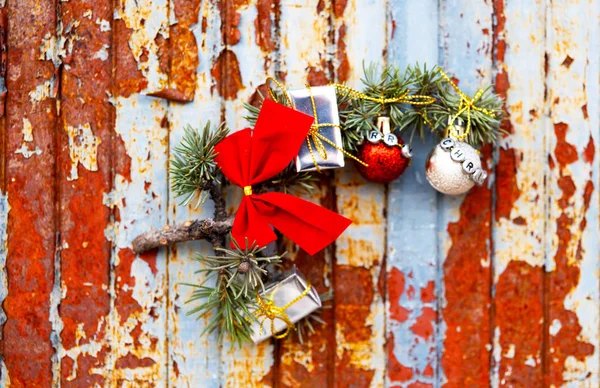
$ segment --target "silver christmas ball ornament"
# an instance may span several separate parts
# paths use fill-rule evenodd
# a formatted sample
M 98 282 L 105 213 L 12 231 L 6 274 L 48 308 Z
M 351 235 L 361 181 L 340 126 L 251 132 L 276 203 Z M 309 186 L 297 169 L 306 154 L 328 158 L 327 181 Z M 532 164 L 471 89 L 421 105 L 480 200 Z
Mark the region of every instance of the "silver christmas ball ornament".
M 476 184 L 481 185 L 485 181 L 487 174 L 483 169 L 480 157 L 476 149 L 466 143 L 450 138 L 445 138 L 431 152 L 426 163 L 426 177 L 430 184 L 438 191 L 448 195 L 458 195 L 466 193 Z

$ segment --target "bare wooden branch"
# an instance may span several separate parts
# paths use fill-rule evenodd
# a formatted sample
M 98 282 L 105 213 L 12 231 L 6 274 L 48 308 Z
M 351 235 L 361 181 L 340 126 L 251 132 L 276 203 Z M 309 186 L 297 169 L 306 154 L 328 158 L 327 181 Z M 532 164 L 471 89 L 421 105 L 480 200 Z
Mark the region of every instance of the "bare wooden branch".
M 212 219 L 189 221 L 179 224 L 171 226 L 167 226 L 161 230 L 152 230 L 136 237 L 133 241 L 133 251 L 137 254 L 145 252 L 149 250 L 161 247 L 169 246 L 175 243 L 194 240 L 200 240 L 205 239 L 212 243 L 222 240 L 224 236 L 227 236 L 231 230 L 235 216 L 229 216 L 222 220 L 212 221 Z M 212 223 L 211 227 L 208 226 Z

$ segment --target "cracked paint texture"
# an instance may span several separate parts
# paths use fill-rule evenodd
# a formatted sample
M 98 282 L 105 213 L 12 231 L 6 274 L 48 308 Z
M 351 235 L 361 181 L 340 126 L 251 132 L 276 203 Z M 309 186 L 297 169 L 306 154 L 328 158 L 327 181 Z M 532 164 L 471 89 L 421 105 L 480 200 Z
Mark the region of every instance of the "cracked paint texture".
M 0 351 L 0 386 L 212 387 L 228 386 L 329 387 L 440 387 L 503 386 L 596 387 L 599 381 L 600 337 L 598 218 L 599 77 L 599 10 L 593 2 L 580 0 L 520 3 L 509 1 L 421 0 L 160 0 L 0 1 L 0 34 L 1 60 L 0 105 L 7 107 L 0 116 Z M 184 134 L 183 127 L 224 121 L 232 131 L 246 127 L 243 102 L 257 100 L 268 76 L 277 76 L 290 89 L 341 81 L 360 88 L 362 66 L 372 61 L 404 66 L 415 62 L 442 65 L 468 94 L 493 81 L 508 113 L 499 143 L 482 149 L 483 162 L 490 175 L 487 184 L 463 196 L 449 197 L 436 193 L 424 179 L 423 164 L 438 139 L 413 140 L 414 162 L 402 177 L 386 187 L 365 182 L 351 166 L 323 175 L 318 191 L 306 197 L 355 221 L 332 247 L 310 258 L 284 239 L 279 246 L 319 292 L 333 291 L 333 298 L 314 332 L 301 343 L 297 336 L 236 349 L 217 342 L 218 333 L 199 338 L 206 322 L 186 315 L 191 289 L 181 283 L 202 281 L 201 265 L 189 257 L 212 252 L 207 242 L 191 242 L 135 256 L 131 248 L 132 238 L 148 229 L 210 216 L 212 203 L 198 209 L 181 207 L 168 184 L 169 158 Z

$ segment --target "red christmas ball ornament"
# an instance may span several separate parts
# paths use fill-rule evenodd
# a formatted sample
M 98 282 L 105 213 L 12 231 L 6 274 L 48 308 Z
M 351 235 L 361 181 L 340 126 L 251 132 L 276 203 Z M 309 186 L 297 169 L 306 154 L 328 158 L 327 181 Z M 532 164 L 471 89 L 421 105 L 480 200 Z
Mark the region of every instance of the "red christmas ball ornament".
M 411 156 L 409 147 L 405 145 L 401 139 L 390 133 L 384 135 L 377 131 L 372 131 L 369 135 L 367 141 L 360 146 L 357 157 L 367 165 L 367 166 L 357 162 L 357 169 L 364 178 L 372 182 L 379 183 L 389 183 L 402 175 L 411 162 Z

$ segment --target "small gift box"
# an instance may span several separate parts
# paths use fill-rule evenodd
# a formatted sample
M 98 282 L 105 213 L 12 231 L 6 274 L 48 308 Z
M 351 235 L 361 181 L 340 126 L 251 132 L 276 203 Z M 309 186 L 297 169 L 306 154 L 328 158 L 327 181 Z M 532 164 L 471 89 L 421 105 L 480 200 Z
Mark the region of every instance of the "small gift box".
M 318 292 L 309 284 L 301 273 L 294 266 L 284 279 L 266 287 L 265 291 L 257 296 L 257 308 L 253 313 L 256 319 L 251 326 L 253 331 L 252 338 L 255 344 L 271 337 L 282 338 L 295 328 L 294 324 L 310 314 L 322 306 Z
M 298 172 L 305 171 L 339 168 L 345 165 L 336 94 L 335 86 L 322 86 L 290 91 L 288 93 L 295 109 L 316 118 L 312 129 L 308 136 L 307 141 L 303 143 L 296 159 L 296 168 Z

